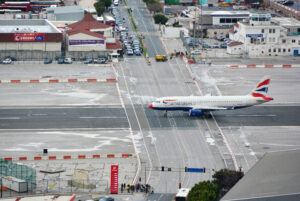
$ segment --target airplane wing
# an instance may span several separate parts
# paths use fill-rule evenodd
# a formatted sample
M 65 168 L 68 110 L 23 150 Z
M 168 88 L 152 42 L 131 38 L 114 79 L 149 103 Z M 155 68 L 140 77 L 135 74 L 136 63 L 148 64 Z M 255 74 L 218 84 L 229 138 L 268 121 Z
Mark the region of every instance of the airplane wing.
M 202 107 L 204 106 L 198 107 L 197 106 L 192 108 L 195 110 L 210 111 L 223 110 L 227 110 L 232 108 L 220 107 Z

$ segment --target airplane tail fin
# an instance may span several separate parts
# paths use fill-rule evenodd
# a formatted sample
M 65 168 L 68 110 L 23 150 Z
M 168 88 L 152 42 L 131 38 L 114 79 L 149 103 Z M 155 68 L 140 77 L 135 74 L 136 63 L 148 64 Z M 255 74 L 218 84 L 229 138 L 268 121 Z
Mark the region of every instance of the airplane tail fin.
M 256 87 L 252 90 L 250 95 L 254 97 L 260 97 L 264 99 L 266 101 L 270 101 L 274 99 L 270 97 L 267 97 L 268 88 L 270 83 L 270 78 L 269 76 L 265 76 L 262 80 L 259 81 Z

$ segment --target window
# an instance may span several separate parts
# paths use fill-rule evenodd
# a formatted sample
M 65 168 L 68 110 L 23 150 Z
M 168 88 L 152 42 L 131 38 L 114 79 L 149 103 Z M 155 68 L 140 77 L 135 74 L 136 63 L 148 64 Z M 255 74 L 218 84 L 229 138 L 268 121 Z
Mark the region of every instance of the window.
M 295 43 L 297 41 L 293 40 L 292 39 L 292 43 Z
M 272 29 L 269 29 L 269 33 L 272 33 Z
M 261 33 L 264 33 L 264 29 L 263 30 L 262 28 Z
M 231 23 L 232 19 L 231 21 L 231 18 L 226 18 L 226 23 Z
M 286 50 L 287 49 L 283 48 L 283 52 L 286 52 Z
M 232 23 L 237 23 L 238 19 L 237 18 L 233 18 L 232 21 Z
M 220 23 L 225 23 L 225 18 L 220 18 Z
M 269 42 L 272 42 L 272 38 L 269 38 Z
M 300 45 L 300 40 L 298 40 L 298 45 Z
M 273 52 L 276 52 L 276 49 L 274 47 Z
M 278 48 L 278 52 L 281 52 L 281 48 Z
M 275 42 L 275 37 L 273 37 L 273 42 Z
M 269 49 L 268 52 L 271 52 L 271 49 Z
M 273 29 L 273 33 L 275 33 L 275 29 Z
M 288 49 L 288 52 L 290 52 L 290 49 Z
M 286 43 L 286 39 L 282 39 L 282 43 Z
M 264 42 L 264 38 L 261 38 L 261 42 Z

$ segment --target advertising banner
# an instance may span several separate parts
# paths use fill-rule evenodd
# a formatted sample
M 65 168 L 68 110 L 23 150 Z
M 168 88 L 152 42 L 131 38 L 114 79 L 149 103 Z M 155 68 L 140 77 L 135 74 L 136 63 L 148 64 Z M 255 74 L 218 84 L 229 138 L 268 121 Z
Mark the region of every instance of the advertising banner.
M 14 33 L 13 36 L 13 40 L 19 42 L 24 42 L 41 41 L 45 41 L 45 34 L 43 33 Z
M 109 193 L 114 194 L 118 194 L 118 165 L 111 165 L 111 186 L 110 190 L 111 192 Z
M 69 40 L 69 45 L 73 45 L 88 46 L 103 45 L 104 45 L 104 40 Z

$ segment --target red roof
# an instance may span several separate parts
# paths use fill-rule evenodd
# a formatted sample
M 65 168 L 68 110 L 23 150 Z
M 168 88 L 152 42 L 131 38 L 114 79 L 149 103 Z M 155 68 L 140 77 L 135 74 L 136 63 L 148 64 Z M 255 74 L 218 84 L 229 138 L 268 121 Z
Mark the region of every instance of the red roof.
M 240 42 L 233 42 L 229 44 L 226 46 L 232 47 L 233 46 L 242 45 L 244 43 Z
M 106 49 L 111 50 L 117 50 L 122 49 L 119 41 L 117 40 L 116 39 L 116 43 L 106 43 Z
M 82 29 L 86 30 L 97 29 L 106 29 L 110 27 L 111 26 L 109 26 L 97 21 L 92 15 L 93 14 L 87 13 L 82 20 L 72 24 L 71 24 L 66 27 L 73 29 Z
M 70 35 L 74 35 L 80 33 L 81 33 L 92 36 L 106 40 L 105 39 L 107 38 L 102 35 L 101 34 L 85 30 L 75 29 L 74 30 L 70 30 L 66 31 L 67 35 L 72 36 Z

